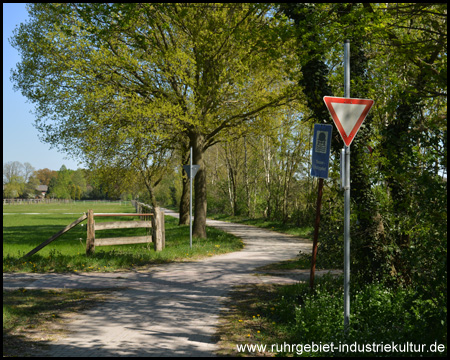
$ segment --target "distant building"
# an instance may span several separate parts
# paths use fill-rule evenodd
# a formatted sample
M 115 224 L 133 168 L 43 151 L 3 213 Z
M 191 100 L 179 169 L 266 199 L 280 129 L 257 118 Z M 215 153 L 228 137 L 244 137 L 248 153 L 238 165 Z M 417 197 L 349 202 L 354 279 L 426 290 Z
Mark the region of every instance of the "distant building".
M 43 199 L 48 191 L 48 186 L 46 185 L 40 185 L 36 187 L 36 190 L 40 192 L 41 193 L 40 196 L 42 196 Z

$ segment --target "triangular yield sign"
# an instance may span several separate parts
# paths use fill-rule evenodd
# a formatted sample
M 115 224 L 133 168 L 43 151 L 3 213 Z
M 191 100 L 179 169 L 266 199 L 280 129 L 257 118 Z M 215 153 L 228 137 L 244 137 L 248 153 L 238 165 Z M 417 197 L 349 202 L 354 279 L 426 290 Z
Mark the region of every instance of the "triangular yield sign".
M 350 145 L 372 106 L 374 101 L 369 99 L 347 98 L 325 96 L 323 99 L 344 142 L 348 147 Z
M 189 165 L 183 165 L 183 167 L 186 172 L 188 176 L 188 178 L 192 179 L 194 178 L 196 174 L 199 169 L 199 165 L 192 165 L 192 174 L 191 171 L 191 166 Z

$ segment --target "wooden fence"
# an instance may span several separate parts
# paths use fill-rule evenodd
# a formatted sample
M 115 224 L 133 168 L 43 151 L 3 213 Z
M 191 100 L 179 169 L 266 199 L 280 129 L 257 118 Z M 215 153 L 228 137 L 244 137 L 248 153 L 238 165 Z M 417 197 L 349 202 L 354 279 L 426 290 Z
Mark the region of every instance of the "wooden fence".
M 40 199 L 3 199 L 3 205 L 11 205 L 32 204 L 36 204 L 47 203 L 45 204 L 52 203 L 62 203 L 66 204 L 75 202 L 75 200 L 59 199 L 44 199 L 38 198 Z
M 154 243 L 154 247 L 155 251 L 162 251 L 165 247 L 165 235 L 164 212 L 158 207 L 154 208 L 152 213 L 141 213 L 145 209 L 150 209 L 149 205 L 133 201 L 133 204 L 138 212 L 136 213 L 98 213 L 94 214 L 92 209 L 88 210 L 88 214 L 84 214 L 79 218 L 26 254 L 21 258 L 26 258 L 31 256 L 49 244 L 84 220 L 88 220 L 87 228 L 86 255 L 94 254 L 96 246 L 118 245 L 125 244 L 148 243 Z M 122 228 L 148 228 L 147 236 L 106 238 L 98 239 L 95 238 L 95 231 L 110 229 L 120 229 Z M 103 217 L 124 216 L 139 216 L 142 221 L 126 221 L 106 222 L 95 224 L 94 217 Z M 147 220 L 151 216 L 151 221 Z
M 34 204 L 48 204 L 52 203 L 63 204 L 77 204 L 84 203 L 84 204 L 101 203 L 115 204 L 124 205 L 128 205 L 130 201 L 128 200 L 73 200 L 65 199 L 39 198 L 37 199 L 3 199 L 3 205 L 11 205 Z
M 155 251 L 161 251 L 165 246 L 164 213 L 158 208 L 153 209 L 153 213 L 143 213 L 142 210 L 148 206 L 145 204 L 139 203 L 138 207 L 139 211 L 135 214 L 125 213 L 127 214 L 113 213 L 98 213 L 94 214 L 92 210 L 88 210 L 87 219 L 88 223 L 87 228 L 86 253 L 88 256 L 94 253 L 96 246 L 104 246 L 130 244 L 145 243 L 154 243 L 154 247 Z M 122 229 L 125 228 L 148 228 L 147 235 L 143 236 L 104 238 L 96 239 L 95 235 L 96 231 L 111 229 Z M 139 216 L 142 221 L 122 221 L 95 223 L 94 217 L 116 217 L 119 216 Z M 152 234 L 150 228 L 153 229 Z
M 136 201 L 132 201 L 132 203 L 135 207 L 138 214 L 144 211 L 153 211 L 152 222 L 153 234 L 154 240 L 154 245 L 155 251 L 162 251 L 165 247 L 165 229 L 164 216 L 164 212 L 158 207 L 153 208 L 152 206 Z

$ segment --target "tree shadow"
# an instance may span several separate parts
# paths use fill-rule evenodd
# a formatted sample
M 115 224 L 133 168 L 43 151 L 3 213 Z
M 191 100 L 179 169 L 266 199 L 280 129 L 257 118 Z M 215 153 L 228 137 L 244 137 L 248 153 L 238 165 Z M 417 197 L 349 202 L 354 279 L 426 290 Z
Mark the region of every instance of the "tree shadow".
M 45 341 L 31 340 L 24 336 L 25 335 L 12 334 L 8 331 L 3 330 L 3 357 L 32 357 L 36 356 L 43 351 L 47 351 L 49 348 L 49 344 Z

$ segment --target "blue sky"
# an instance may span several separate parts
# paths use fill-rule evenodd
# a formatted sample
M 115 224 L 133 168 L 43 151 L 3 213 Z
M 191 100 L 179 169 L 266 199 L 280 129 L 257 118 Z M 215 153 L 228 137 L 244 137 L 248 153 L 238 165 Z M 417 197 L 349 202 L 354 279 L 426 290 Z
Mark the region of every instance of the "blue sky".
M 10 78 L 10 70 L 21 60 L 17 51 L 11 47 L 8 38 L 12 36 L 13 31 L 17 25 L 28 19 L 28 13 L 26 9 L 26 4 L 20 3 L 8 3 L 3 5 L 3 163 L 11 161 L 29 162 L 36 170 L 46 168 L 53 170 L 59 170 L 63 164 L 70 169 L 75 169 L 84 167 L 75 160 L 67 158 L 67 155 L 59 152 L 55 149 L 50 149 L 50 145 L 40 142 L 38 135 L 38 131 L 34 128 L 34 115 L 29 111 L 33 110 L 33 105 L 27 102 L 26 98 L 22 96 L 20 92 L 14 92 Z

